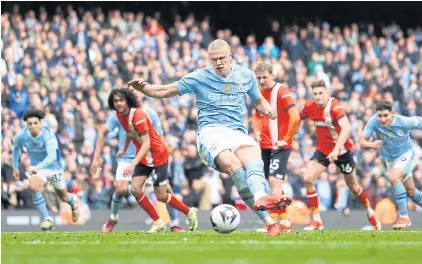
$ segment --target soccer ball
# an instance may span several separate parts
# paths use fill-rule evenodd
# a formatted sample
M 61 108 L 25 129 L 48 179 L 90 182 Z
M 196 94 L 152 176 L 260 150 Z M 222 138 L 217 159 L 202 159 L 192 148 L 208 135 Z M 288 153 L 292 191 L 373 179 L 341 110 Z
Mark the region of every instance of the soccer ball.
M 238 226 L 240 222 L 240 216 L 239 212 L 234 206 L 226 204 L 223 204 L 216 207 L 212 210 L 210 219 L 212 226 L 214 230 L 221 234 L 226 234 L 230 233 L 235 230 Z

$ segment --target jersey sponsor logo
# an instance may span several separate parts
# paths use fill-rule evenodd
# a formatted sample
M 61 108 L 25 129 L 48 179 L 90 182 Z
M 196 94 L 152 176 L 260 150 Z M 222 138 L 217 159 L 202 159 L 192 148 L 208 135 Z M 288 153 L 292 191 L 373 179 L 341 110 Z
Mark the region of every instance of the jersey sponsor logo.
M 316 121 L 314 122 L 316 126 L 323 127 L 328 127 L 332 128 L 333 126 L 332 122 L 322 121 Z

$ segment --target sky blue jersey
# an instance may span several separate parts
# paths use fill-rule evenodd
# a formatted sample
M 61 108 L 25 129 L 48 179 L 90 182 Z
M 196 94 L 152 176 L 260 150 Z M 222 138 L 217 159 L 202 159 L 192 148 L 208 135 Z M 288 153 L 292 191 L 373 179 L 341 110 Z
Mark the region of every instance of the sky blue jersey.
M 31 166 L 35 167 L 40 170 L 42 169 L 57 170 L 63 170 L 61 155 L 59 148 L 57 139 L 55 134 L 47 127 L 43 126 L 38 136 L 33 138 L 28 128 L 24 128 L 21 132 L 16 135 L 13 141 L 12 160 L 13 158 L 13 169 L 18 171 L 21 153 L 23 148 L 25 148 L 31 161 Z
M 422 117 L 412 116 L 414 117 L 407 117 L 399 115 L 394 115 L 392 124 L 388 127 L 384 127 L 379 123 L 377 113 L 370 118 L 363 131 L 363 137 L 370 138 L 373 134 L 375 132 L 378 140 L 383 140 L 380 153 L 381 158 L 386 161 L 392 161 L 394 160 L 406 152 L 412 149 L 412 143 L 410 137 L 410 130 L 415 129 L 422 129 Z
M 225 79 L 215 72 L 212 66 L 204 68 L 198 69 L 182 78 L 177 82 L 176 86 L 180 95 L 191 93 L 195 94 L 196 98 L 196 104 L 198 108 L 198 124 L 199 130 L 207 126 L 224 126 L 247 133 L 247 131 L 244 125 L 244 120 L 247 113 L 246 104 L 246 93 L 250 96 L 252 100 L 256 100 L 260 98 L 261 94 L 259 89 L 257 80 L 253 72 L 247 68 L 239 65 L 232 65 L 232 71 Z
M 106 121 L 106 127 L 108 131 L 113 132 L 118 128 L 118 135 L 119 147 L 118 152 L 120 152 L 124 149 L 126 137 L 126 134 L 124 129 L 117 117 L 116 111 L 114 112 L 110 118 Z M 154 109 L 145 106 L 145 107 L 141 108 L 145 111 L 159 136 L 163 135 L 163 131 L 161 122 L 159 117 L 157 113 Z M 121 160 L 125 162 L 130 162 L 134 159 L 136 151 L 136 147 L 131 140 L 128 150 Z

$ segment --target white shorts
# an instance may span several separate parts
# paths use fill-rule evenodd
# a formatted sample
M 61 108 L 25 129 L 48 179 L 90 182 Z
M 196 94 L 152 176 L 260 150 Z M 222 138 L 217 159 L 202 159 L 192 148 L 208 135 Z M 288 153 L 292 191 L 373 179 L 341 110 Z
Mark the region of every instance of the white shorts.
M 116 172 L 116 176 L 115 181 L 123 181 L 121 180 L 130 181 L 131 183 L 132 179 L 132 175 L 128 176 L 124 176 L 123 173 L 124 169 L 132 162 L 120 161 L 118 161 Z
M 206 127 L 202 129 L 198 132 L 197 143 L 199 154 L 204 164 L 217 170 L 218 169 L 214 161 L 217 156 L 223 151 L 228 149 L 234 152 L 241 146 L 258 146 L 255 140 L 251 137 L 245 134 L 240 131 L 231 129 L 227 127 L 218 126 L 220 127 Z
M 41 171 L 40 169 L 36 175 L 30 175 L 29 178 L 34 176 L 38 177 L 45 183 L 47 183 L 47 180 L 51 182 L 55 189 L 66 189 L 67 187 L 66 178 L 65 180 L 64 170 L 56 170 L 42 169 Z
M 412 173 L 417 164 L 417 158 L 414 151 L 413 150 L 409 150 L 393 161 L 386 161 L 387 171 L 391 171 L 393 169 L 398 169 L 403 172 L 404 176 L 402 180 L 402 183 L 411 177 L 412 177 Z

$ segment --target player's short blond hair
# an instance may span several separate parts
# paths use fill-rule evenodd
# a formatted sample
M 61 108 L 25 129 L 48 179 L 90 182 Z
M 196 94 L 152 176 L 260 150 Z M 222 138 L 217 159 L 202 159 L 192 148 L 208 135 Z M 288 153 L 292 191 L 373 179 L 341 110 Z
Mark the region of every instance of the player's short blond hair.
M 221 49 L 226 48 L 229 52 L 230 50 L 230 46 L 225 40 L 221 39 L 216 39 L 210 43 L 208 47 L 208 51 L 213 50 Z
M 259 72 L 263 72 L 268 71 L 271 75 L 273 71 L 273 66 L 271 64 L 263 62 L 259 63 L 255 68 L 255 72 L 257 73 Z

